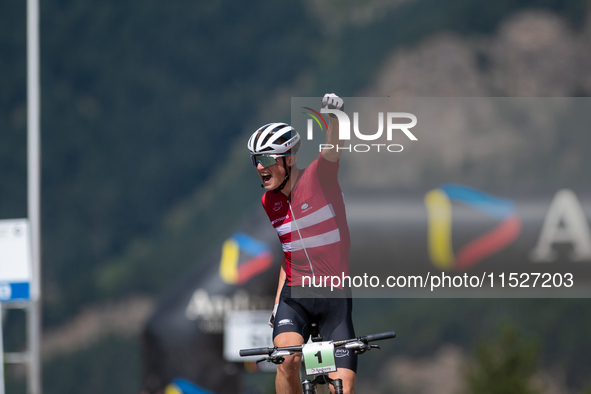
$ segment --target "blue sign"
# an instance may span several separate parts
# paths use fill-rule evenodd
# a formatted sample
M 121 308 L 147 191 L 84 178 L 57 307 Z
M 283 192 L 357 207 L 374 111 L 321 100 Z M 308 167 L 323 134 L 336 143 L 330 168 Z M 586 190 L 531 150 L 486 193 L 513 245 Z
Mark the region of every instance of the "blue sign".
M 27 301 L 31 299 L 30 290 L 30 284 L 32 277 L 30 238 L 28 222 L 26 219 L 14 219 L 10 220 L 0 220 L 0 302 L 15 301 Z
M 21 282 L 17 283 L 0 283 L 0 302 L 13 301 L 24 301 L 30 299 L 30 284 L 27 282 Z

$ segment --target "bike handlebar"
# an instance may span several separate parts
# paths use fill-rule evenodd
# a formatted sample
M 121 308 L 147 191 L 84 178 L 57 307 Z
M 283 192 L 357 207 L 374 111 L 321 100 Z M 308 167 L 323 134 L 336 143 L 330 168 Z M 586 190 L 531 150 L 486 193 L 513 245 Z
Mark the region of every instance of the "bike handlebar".
M 240 356 L 266 355 L 268 356 L 272 354 L 276 350 L 284 350 L 294 352 L 298 352 L 302 350 L 303 345 L 299 345 L 295 346 L 290 346 L 278 348 L 270 347 L 257 348 L 247 349 L 243 349 L 239 351 Z
M 334 346 L 337 347 L 341 346 L 346 343 L 353 342 L 358 340 L 365 343 L 381 340 L 388 339 L 397 337 L 395 331 L 386 332 L 375 334 L 371 334 L 366 336 L 353 339 L 342 340 L 333 342 Z
M 277 348 L 271 347 L 267 347 L 247 349 L 241 349 L 239 352 L 240 356 L 250 356 L 261 355 L 270 356 L 274 351 L 279 350 L 285 350 L 293 352 L 301 352 L 303 345 L 296 346 L 292 346 Z M 346 344 L 352 342 L 356 341 L 360 341 L 366 343 L 374 341 L 382 340 L 386 339 L 395 338 L 397 334 L 393 331 L 387 332 L 372 334 L 362 337 L 344 340 L 336 341 L 333 342 L 335 348 Z
M 266 355 L 270 355 L 274 350 L 274 348 L 265 347 L 263 348 L 241 349 L 239 352 L 240 356 L 244 357 L 245 356 Z
M 396 337 L 396 333 L 393 331 L 389 331 L 391 332 L 386 332 L 375 334 L 371 334 L 364 337 L 367 341 L 368 342 L 376 341 L 381 340 L 387 339 L 394 338 Z

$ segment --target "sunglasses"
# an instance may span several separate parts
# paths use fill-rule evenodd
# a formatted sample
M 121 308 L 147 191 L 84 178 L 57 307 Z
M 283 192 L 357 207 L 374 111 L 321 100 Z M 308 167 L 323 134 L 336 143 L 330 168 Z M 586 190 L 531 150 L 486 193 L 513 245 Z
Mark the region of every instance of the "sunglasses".
M 291 155 L 291 153 L 287 154 L 279 155 L 261 155 L 263 154 L 255 155 L 251 155 L 251 160 L 252 164 L 256 167 L 259 162 L 264 168 L 269 167 L 275 164 L 277 164 L 277 158 Z

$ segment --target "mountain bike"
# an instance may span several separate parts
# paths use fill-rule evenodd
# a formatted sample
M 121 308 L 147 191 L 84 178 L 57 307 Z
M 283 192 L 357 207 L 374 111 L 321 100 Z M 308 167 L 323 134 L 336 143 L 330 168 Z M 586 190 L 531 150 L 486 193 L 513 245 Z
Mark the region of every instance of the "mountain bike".
M 241 357 L 250 356 L 262 355 L 266 356 L 255 361 L 257 364 L 264 361 L 276 364 L 282 364 L 287 356 L 298 353 L 302 353 L 307 375 L 316 375 L 313 380 L 305 379 L 302 382 L 303 394 L 315 394 L 317 385 L 332 384 L 335 394 L 343 394 L 342 379 L 331 379 L 327 374 L 336 370 L 334 351 L 338 349 L 352 350 L 357 354 L 362 354 L 369 350 L 376 348 L 379 349 L 378 345 L 368 344 L 370 342 L 388 339 L 397 337 L 395 331 L 391 331 L 344 340 L 332 341 L 323 341 L 324 338 L 312 336 L 312 342 L 302 345 L 282 347 L 270 347 L 246 349 L 242 349 L 239 353 Z

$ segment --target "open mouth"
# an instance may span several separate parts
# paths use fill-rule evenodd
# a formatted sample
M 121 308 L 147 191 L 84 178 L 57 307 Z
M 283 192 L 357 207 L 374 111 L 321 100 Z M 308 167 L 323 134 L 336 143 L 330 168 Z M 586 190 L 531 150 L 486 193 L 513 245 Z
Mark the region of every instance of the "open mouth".
M 264 184 L 266 184 L 270 182 L 272 178 L 272 175 L 270 174 L 261 174 L 261 177 Z

